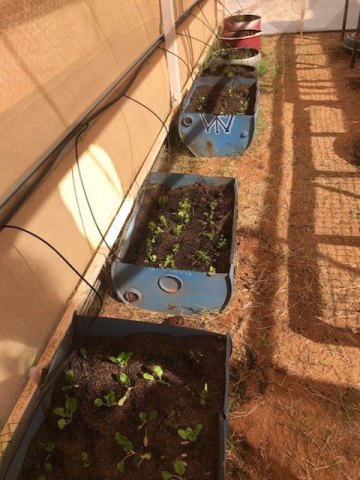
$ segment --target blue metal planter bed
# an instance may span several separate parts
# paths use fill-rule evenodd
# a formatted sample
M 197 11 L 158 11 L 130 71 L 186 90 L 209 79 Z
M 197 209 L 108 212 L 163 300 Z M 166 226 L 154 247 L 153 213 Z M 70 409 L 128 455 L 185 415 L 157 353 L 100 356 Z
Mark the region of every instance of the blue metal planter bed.
M 117 257 L 112 266 L 111 272 L 114 291 L 120 300 L 143 309 L 168 313 L 190 315 L 202 312 L 221 309 L 227 305 L 233 293 L 235 242 L 237 215 L 237 182 L 234 178 L 208 177 L 170 173 L 151 173 L 128 221 L 120 241 Z M 150 262 L 151 254 L 141 262 L 133 259 L 137 254 L 137 249 L 142 250 L 149 242 L 149 227 L 159 229 L 162 215 L 157 214 L 151 218 L 154 224 L 140 219 L 149 204 L 148 192 L 157 188 L 165 191 L 168 197 L 179 195 L 186 188 L 190 191 L 201 187 L 210 191 L 220 189 L 227 192 L 226 208 L 222 203 L 225 197 L 220 198 L 211 202 L 215 209 L 227 208 L 223 219 L 213 217 L 214 233 L 207 231 L 203 221 L 212 216 L 211 210 L 197 220 L 195 215 L 200 215 L 199 209 L 204 207 L 204 197 L 200 196 L 190 207 L 191 222 L 171 227 L 172 235 L 178 227 L 188 231 L 194 229 L 198 232 L 191 245 L 174 234 L 169 253 L 179 249 L 177 256 L 162 254 L 166 260 Z M 214 241 L 218 247 L 224 247 L 224 251 L 215 254 L 214 267 L 207 262 L 205 246 Z M 177 214 L 168 212 L 166 206 L 162 208 L 171 223 L 177 221 L 181 224 L 183 220 L 178 216 L 184 213 L 181 209 Z M 176 265 L 185 259 L 192 251 L 197 252 L 194 261 L 190 261 L 189 268 L 181 268 Z M 216 262 L 222 260 L 222 265 L 218 268 Z M 174 261 L 168 260 L 174 257 Z
M 0 480 L 10 480 L 38 478 L 74 479 L 106 478 L 110 480 L 120 478 L 128 479 L 163 478 L 162 471 L 173 471 L 176 460 L 186 458 L 186 463 L 180 465 L 192 479 L 195 472 L 206 470 L 209 480 L 225 480 L 226 439 L 228 428 L 229 363 L 231 354 L 231 337 L 206 331 L 167 325 L 110 318 L 74 316 L 70 329 L 58 347 L 45 380 L 25 409 L 2 460 Z M 121 388 L 119 372 L 131 385 L 126 403 L 99 406 L 94 400 L 94 387 L 102 396 L 104 387 L 112 389 L 117 397 Z M 162 381 L 148 380 L 137 372 L 160 363 L 164 367 Z M 177 430 L 178 426 L 193 427 L 199 421 L 196 426 L 198 437 L 195 442 L 182 442 Z M 66 398 L 66 410 L 57 408 Z M 66 425 L 60 429 L 57 418 Z M 170 398 L 171 404 L 164 402 L 163 397 Z M 67 409 L 71 409 L 71 417 L 66 417 Z M 186 416 L 191 411 L 195 416 L 191 419 Z M 120 366 L 113 358 L 123 362 Z
M 251 144 L 255 129 L 258 110 L 258 101 L 259 91 L 256 79 L 236 77 L 232 79 L 215 77 L 198 77 L 193 84 L 185 100 L 179 118 L 179 133 L 182 140 L 195 156 L 206 157 L 234 156 L 243 153 Z M 209 113 L 205 110 L 191 111 L 190 106 L 197 91 L 205 88 L 209 95 L 222 89 L 229 91 L 239 88 L 248 89 L 249 93 L 249 107 L 243 114 L 230 114 L 226 111 Z

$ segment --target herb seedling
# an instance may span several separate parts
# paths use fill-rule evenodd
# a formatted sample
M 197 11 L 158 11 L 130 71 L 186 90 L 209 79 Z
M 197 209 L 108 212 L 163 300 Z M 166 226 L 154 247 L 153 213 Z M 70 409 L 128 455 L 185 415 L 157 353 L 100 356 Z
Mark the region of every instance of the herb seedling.
M 122 352 L 116 357 L 112 356 L 108 357 L 111 362 L 116 364 L 121 368 L 125 368 L 127 365 L 132 355 L 132 353 L 128 353 Z
M 131 381 L 129 377 L 123 372 L 122 372 L 119 377 L 119 380 L 122 385 L 126 388 L 126 392 L 124 396 L 118 401 L 118 406 L 123 406 L 129 395 L 132 388 L 133 388 L 131 385 Z
M 94 405 L 98 407 L 106 406 L 110 408 L 118 405 L 118 401 L 116 400 L 116 396 L 115 392 L 111 390 L 107 394 L 103 396 L 103 400 L 102 398 L 96 398 L 94 402 Z
M 177 459 L 174 464 L 173 468 L 175 473 L 172 473 L 168 471 L 163 471 L 161 472 L 162 478 L 164 480 L 186 480 L 186 477 L 184 476 L 186 472 L 186 469 L 187 463 L 180 459 Z
M 151 382 L 155 382 L 156 381 L 162 384 L 168 385 L 169 384 L 162 379 L 164 373 L 162 367 L 158 365 L 155 365 L 152 369 L 153 374 L 148 373 L 144 373 L 143 376 L 144 379 Z
M 163 264 L 160 264 L 160 267 L 165 268 L 170 268 L 175 269 L 176 267 L 176 263 L 173 254 L 168 254 L 170 255 L 167 255 Z
M 81 459 L 83 463 L 84 468 L 88 468 L 90 467 L 90 463 L 89 456 L 87 452 L 81 452 Z
M 168 222 L 165 216 L 164 215 L 160 215 L 159 220 L 161 224 L 164 228 L 168 228 Z
M 65 379 L 66 385 L 63 386 L 62 389 L 63 392 L 66 392 L 70 390 L 74 387 L 74 374 L 73 370 L 70 369 L 65 372 Z
M 180 245 L 181 244 L 177 243 L 173 245 L 172 250 L 173 254 L 176 255 L 179 253 L 180 249 Z
M 63 407 L 58 407 L 53 409 L 53 413 L 58 416 L 63 418 L 58 419 L 58 425 L 59 429 L 63 429 L 72 422 L 74 413 L 76 412 L 77 408 L 77 402 L 75 398 L 67 395 L 65 395 L 65 406 Z
M 179 437 L 185 441 L 180 442 L 182 446 L 183 445 L 187 445 L 191 442 L 195 442 L 202 429 L 202 425 L 201 424 L 197 424 L 194 428 L 188 427 L 185 429 L 181 429 L 177 430 Z
M 133 442 L 129 440 L 126 436 L 123 435 L 116 431 L 115 437 L 116 441 L 123 449 L 126 455 L 121 461 L 117 463 L 117 469 L 120 473 L 124 474 L 125 470 L 125 462 L 129 457 L 135 456 L 134 462 L 137 467 L 139 467 L 141 463 L 145 460 L 150 460 L 152 457 L 151 451 L 138 456 L 134 450 Z
M 198 250 L 195 254 L 197 259 L 203 263 L 207 266 L 210 266 L 211 262 L 211 259 L 208 253 L 202 250 Z
M 208 394 L 208 385 L 209 384 L 205 383 L 204 387 L 200 394 L 200 405 L 205 407 Z
M 87 350 L 83 347 L 81 347 L 80 350 L 80 356 L 82 357 L 83 363 L 85 363 L 89 362 L 89 359 L 87 354 Z
M 147 425 L 150 421 L 151 422 L 157 418 L 157 411 L 155 410 L 151 410 L 148 414 L 145 412 L 140 412 L 139 417 L 142 422 L 141 425 L 138 426 L 137 430 L 140 431 L 145 425 L 145 432 L 143 442 L 144 446 L 147 447 L 149 442 L 148 439 L 147 429 Z
M 222 233 L 219 238 L 217 243 L 216 248 L 221 251 L 226 250 L 228 243 L 224 235 Z
M 179 237 L 182 232 L 182 231 L 184 227 L 184 225 L 182 224 L 179 224 L 175 225 L 173 229 L 173 233 L 174 233 L 176 237 Z
M 49 460 L 50 460 L 51 455 L 55 448 L 55 444 L 52 442 L 45 442 L 39 441 L 38 444 L 39 449 L 47 453 L 46 457 L 42 466 L 42 473 L 39 478 L 38 480 L 46 480 L 46 474 L 48 473 L 52 473 L 53 469 L 51 464 Z
M 190 220 L 190 216 L 191 204 L 190 200 L 188 198 L 184 198 L 186 199 L 179 201 L 179 207 L 180 207 L 177 213 L 177 214 L 181 219 L 183 224 L 188 224 Z
M 162 207 L 166 206 L 168 202 L 168 197 L 165 195 L 163 195 L 159 197 L 159 205 Z
M 212 232 L 205 232 L 204 235 L 205 237 L 211 240 L 215 239 L 214 238 L 214 233 Z

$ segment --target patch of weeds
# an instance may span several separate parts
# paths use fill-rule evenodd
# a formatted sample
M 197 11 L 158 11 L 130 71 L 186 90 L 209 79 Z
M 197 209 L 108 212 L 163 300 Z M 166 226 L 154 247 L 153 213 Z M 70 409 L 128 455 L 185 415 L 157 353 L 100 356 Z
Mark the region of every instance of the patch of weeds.
M 53 413 L 57 416 L 62 417 L 58 421 L 58 425 L 59 429 L 63 429 L 72 422 L 75 413 L 77 409 L 77 402 L 75 398 L 67 395 L 65 395 L 65 403 L 64 407 L 57 407 L 53 409 Z
M 187 465 L 186 462 L 180 459 L 177 459 L 173 465 L 174 473 L 172 473 L 168 471 L 163 471 L 161 472 L 162 480 L 186 480 L 185 474 Z
M 183 440 L 180 445 L 186 445 L 192 442 L 196 441 L 198 436 L 202 430 L 202 426 L 201 424 L 197 424 L 193 427 L 195 428 L 187 427 L 184 429 L 180 429 L 177 431 L 179 436 Z

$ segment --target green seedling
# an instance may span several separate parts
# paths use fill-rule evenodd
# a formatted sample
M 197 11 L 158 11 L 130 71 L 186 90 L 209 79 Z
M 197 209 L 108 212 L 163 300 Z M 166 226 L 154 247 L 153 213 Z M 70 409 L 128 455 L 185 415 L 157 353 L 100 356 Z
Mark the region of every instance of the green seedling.
M 162 207 L 166 206 L 168 203 L 168 197 L 166 195 L 162 195 L 161 197 L 160 195 L 159 201 L 159 205 Z
M 196 363 L 200 363 L 201 358 L 204 356 L 202 352 L 201 351 L 197 351 L 195 352 L 192 350 L 190 350 L 189 353 L 190 358 L 196 362 Z
M 160 264 L 160 267 L 165 268 L 170 268 L 175 269 L 176 267 L 176 263 L 173 254 L 168 254 L 170 255 L 167 255 L 163 264 Z
M 89 359 L 87 354 L 87 350 L 83 347 L 81 347 L 80 350 L 80 355 L 84 363 L 87 362 L 89 362 Z
M 45 474 L 52 473 L 53 469 L 51 464 L 49 460 L 50 460 L 51 455 L 55 448 L 55 444 L 52 442 L 43 442 L 38 442 L 39 449 L 47 453 L 46 457 L 42 466 L 42 472 L 38 480 L 46 480 L 47 476 Z
M 155 365 L 152 369 L 153 374 L 148 373 L 144 373 L 143 376 L 144 379 L 151 382 L 158 382 L 162 384 L 168 385 L 168 383 L 163 380 L 163 375 L 164 373 L 162 367 L 158 365 Z
M 173 254 L 176 255 L 179 253 L 180 249 L 180 245 L 181 244 L 177 243 L 173 245 L 172 250 Z
M 181 234 L 184 227 L 184 225 L 182 224 L 178 224 L 173 228 L 173 232 L 177 238 L 178 237 L 181 235 Z
M 116 431 L 115 437 L 116 441 L 122 448 L 125 453 L 125 457 L 121 461 L 117 463 L 117 469 L 121 474 L 125 474 L 125 464 L 126 460 L 133 456 L 134 456 L 134 463 L 138 468 L 144 460 L 150 460 L 152 457 L 151 451 L 141 455 L 137 455 L 134 449 L 133 442 L 129 440 L 126 436 L 123 435 Z
M 143 441 L 144 447 L 148 447 L 149 442 L 148 437 L 147 427 L 148 423 L 152 422 L 153 421 L 157 418 L 157 411 L 155 410 L 151 410 L 148 414 L 145 412 L 140 412 L 139 417 L 142 422 L 138 427 L 137 430 L 139 431 L 144 427 L 145 427 L 145 431 Z
M 156 223 L 154 221 L 150 221 L 148 225 L 148 230 L 149 228 L 150 232 L 154 234 L 155 231 L 157 226 L 156 227 Z
M 202 250 L 198 250 L 195 254 L 196 258 L 207 266 L 210 266 L 211 264 L 211 259 L 208 253 Z
M 222 233 L 219 238 L 217 243 L 216 248 L 221 251 L 226 250 L 228 243 L 224 235 Z
M 127 399 L 130 394 L 131 389 L 133 388 L 131 385 L 131 381 L 129 377 L 123 372 L 122 372 L 119 377 L 119 380 L 122 385 L 126 388 L 126 392 L 124 396 L 118 401 L 118 406 L 123 406 Z
M 211 275 L 212 275 L 216 274 L 216 270 L 214 266 L 210 266 L 209 268 L 209 272 L 207 272 Z
M 181 219 L 183 224 L 188 224 L 190 220 L 190 216 L 191 204 L 190 200 L 187 198 L 184 199 L 179 202 L 179 207 L 180 207 L 177 213 L 177 214 Z
M 156 256 L 153 252 L 153 248 L 155 243 L 155 240 L 150 238 L 147 238 L 146 241 L 146 255 L 149 260 L 154 263 L 157 259 L 157 254 Z
M 208 394 L 208 385 L 209 384 L 205 383 L 204 387 L 200 394 L 200 405 L 205 407 Z
M 204 235 L 205 237 L 211 240 L 215 239 L 214 238 L 214 233 L 210 232 L 205 232 Z
M 168 222 L 165 216 L 163 215 L 162 214 L 159 218 L 159 220 L 161 224 L 164 228 L 168 228 Z
M 66 392 L 74 388 L 74 374 L 73 370 L 70 369 L 65 372 L 65 379 L 66 385 L 63 386 L 62 389 L 63 392 Z
M 101 398 L 96 398 L 94 402 L 94 406 L 100 407 L 105 406 L 110 408 L 118 405 L 118 401 L 116 399 L 116 395 L 114 391 L 110 391 L 105 395 L 104 394 L 103 399 Z
M 187 464 L 183 460 L 179 459 L 177 459 L 174 464 L 173 469 L 174 467 L 174 473 L 172 473 L 168 471 L 163 471 L 161 472 L 162 478 L 162 480 L 187 480 L 185 476 Z
M 129 353 L 121 352 L 117 357 L 113 356 L 108 357 L 111 362 L 116 364 L 121 368 L 125 368 L 127 365 L 132 355 L 132 353 Z
M 58 416 L 61 417 L 58 421 L 58 425 L 59 429 L 63 429 L 72 422 L 73 416 L 77 409 L 77 403 L 76 398 L 65 395 L 65 407 L 58 407 L 53 409 L 53 413 Z
M 190 443 L 191 442 L 195 442 L 202 429 L 202 425 L 201 424 L 197 424 L 194 428 L 188 427 L 185 429 L 180 429 L 177 431 L 179 436 L 183 440 L 180 445 L 186 445 Z
M 90 463 L 89 456 L 87 452 L 81 452 L 81 459 L 83 463 L 84 468 L 88 468 L 90 467 Z

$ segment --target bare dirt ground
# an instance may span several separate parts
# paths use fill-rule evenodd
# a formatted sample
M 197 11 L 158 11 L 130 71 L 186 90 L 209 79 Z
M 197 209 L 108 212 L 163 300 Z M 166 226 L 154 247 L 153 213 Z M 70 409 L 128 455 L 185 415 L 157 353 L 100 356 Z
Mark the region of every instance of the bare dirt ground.
M 350 57 L 342 49 L 338 33 L 265 37 L 262 41 L 268 70 L 262 82 L 261 109 L 256 138 L 251 148 L 240 158 L 196 159 L 176 143 L 172 152 L 173 165 L 162 168 L 184 173 L 197 172 L 210 175 L 237 176 L 239 183 L 238 254 L 236 276 L 236 293 L 229 307 L 220 314 L 191 317 L 167 317 L 127 307 L 108 297 L 102 314 L 177 324 L 223 332 L 229 331 L 233 335 L 234 349 L 232 358 L 230 423 L 227 480 L 345 479 L 360 480 L 360 153 L 360 106 L 360 80 L 360 61 L 354 71 L 348 69 Z

